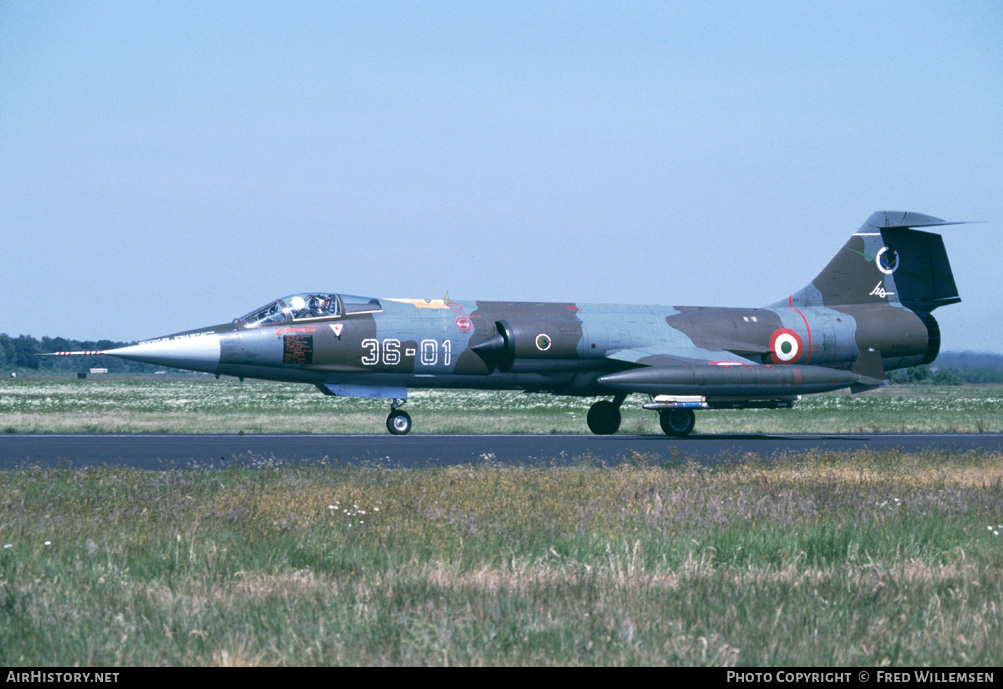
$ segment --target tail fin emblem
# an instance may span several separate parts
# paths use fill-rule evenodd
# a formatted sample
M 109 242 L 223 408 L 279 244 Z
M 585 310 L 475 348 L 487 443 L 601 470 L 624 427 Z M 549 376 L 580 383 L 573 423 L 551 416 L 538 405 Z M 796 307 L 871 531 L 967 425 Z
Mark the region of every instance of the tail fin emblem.
M 893 292 L 887 292 L 883 285 L 883 281 L 879 281 L 873 290 L 869 294 L 873 296 L 877 296 L 880 298 L 885 298 L 888 296 L 893 296 L 896 294 Z
M 895 272 L 898 267 L 899 262 L 899 258 L 898 254 L 892 246 L 887 246 L 882 248 L 878 251 L 875 259 L 877 266 L 882 273 L 889 275 Z

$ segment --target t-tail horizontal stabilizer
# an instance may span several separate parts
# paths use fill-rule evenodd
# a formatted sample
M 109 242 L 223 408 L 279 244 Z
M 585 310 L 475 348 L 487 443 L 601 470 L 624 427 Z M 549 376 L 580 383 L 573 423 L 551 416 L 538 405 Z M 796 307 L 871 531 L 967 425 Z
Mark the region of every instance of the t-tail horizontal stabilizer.
M 772 305 L 800 307 L 822 306 L 836 308 L 843 306 L 900 304 L 922 315 L 928 314 L 935 308 L 960 301 L 948 258 L 940 235 L 915 229 L 964 224 L 969 221 L 949 221 L 913 212 L 879 211 L 872 214 L 815 279 L 810 284 L 787 299 Z

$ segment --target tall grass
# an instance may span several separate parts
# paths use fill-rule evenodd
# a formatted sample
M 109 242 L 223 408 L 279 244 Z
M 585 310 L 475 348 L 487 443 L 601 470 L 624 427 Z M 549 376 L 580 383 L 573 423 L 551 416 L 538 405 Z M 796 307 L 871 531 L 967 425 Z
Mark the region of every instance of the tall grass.
M 379 664 L 995 665 L 1003 661 L 1000 603 L 1003 585 L 1003 454 L 809 454 L 771 463 L 754 458 L 711 466 L 651 464 L 534 468 L 483 465 L 406 471 L 377 468 L 301 468 L 262 458 L 254 468 L 153 472 L 124 469 L 24 469 L 0 474 L 0 664 L 162 665 Z

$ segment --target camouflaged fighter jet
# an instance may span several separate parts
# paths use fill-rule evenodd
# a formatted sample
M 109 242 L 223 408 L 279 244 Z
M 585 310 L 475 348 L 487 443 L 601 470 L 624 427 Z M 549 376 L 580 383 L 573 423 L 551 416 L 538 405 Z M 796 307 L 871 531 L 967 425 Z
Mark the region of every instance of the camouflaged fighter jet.
M 932 362 L 939 352 L 940 332 L 931 310 L 960 301 L 941 236 L 916 229 L 956 224 L 916 213 L 874 212 L 815 279 L 800 291 L 763 308 L 739 308 L 372 298 L 331 292 L 302 293 L 278 299 L 229 323 L 183 332 L 103 352 L 63 352 L 58 354 L 101 354 L 219 375 L 311 383 L 327 395 L 392 399 L 386 425 L 391 434 L 406 434 L 413 428 L 410 416 L 400 408 L 410 388 L 466 388 L 544 392 L 564 395 L 612 397 L 593 404 L 586 417 L 593 434 L 615 434 L 621 423 L 620 407 L 631 392 L 650 395 L 643 408 L 657 411 L 665 434 L 684 437 L 694 428 L 696 409 L 790 408 L 803 395 L 846 388 L 856 392 L 884 385 L 887 370 Z

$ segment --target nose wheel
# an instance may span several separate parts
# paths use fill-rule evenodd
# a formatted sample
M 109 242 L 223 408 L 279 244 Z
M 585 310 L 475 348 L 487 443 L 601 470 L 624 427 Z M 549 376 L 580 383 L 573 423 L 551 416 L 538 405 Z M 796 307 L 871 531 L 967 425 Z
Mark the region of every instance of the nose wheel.
M 391 410 L 387 418 L 386 423 L 387 428 L 390 433 L 396 435 L 404 435 L 410 432 L 412 425 L 412 421 L 410 416 L 407 412 L 400 408 L 405 402 L 395 399 L 391 404 Z
M 396 435 L 403 435 L 409 433 L 412 427 L 412 421 L 410 415 L 405 411 L 397 409 L 391 411 L 387 418 L 386 425 L 389 432 Z

